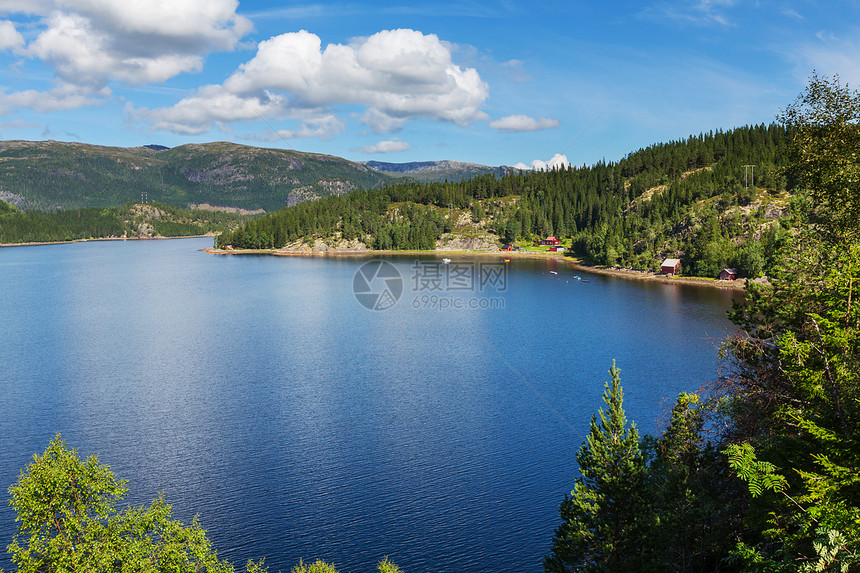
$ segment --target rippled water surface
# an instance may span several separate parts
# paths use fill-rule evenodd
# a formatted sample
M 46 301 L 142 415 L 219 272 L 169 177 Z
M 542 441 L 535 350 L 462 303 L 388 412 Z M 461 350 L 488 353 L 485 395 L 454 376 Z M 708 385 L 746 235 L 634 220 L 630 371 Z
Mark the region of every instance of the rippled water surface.
M 239 565 L 264 556 L 273 573 L 319 557 L 336 563 L 343 572 L 366 573 L 386 554 L 406 572 L 538 572 L 558 521 L 557 507 L 575 478 L 575 453 L 597 408 L 612 359 L 621 370 L 627 413 L 643 431 L 654 431 L 679 390 L 694 390 L 716 374 L 717 344 L 731 327 L 725 317 L 731 295 L 711 289 L 641 283 L 590 275 L 574 280 L 574 272 L 553 261 L 515 260 L 504 267 L 503 281 L 482 285 L 480 261 L 496 265 L 500 259 L 453 260 L 474 282 L 428 283 L 438 258 L 391 257 L 404 287 L 397 303 L 385 310 L 368 311 L 354 297 L 356 271 L 368 258 L 216 257 L 197 251 L 211 245 L 211 238 L 162 241 L 104 242 L 0 249 L 0 483 L 5 489 L 57 431 L 82 454 L 97 453 L 119 476 L 129 479 L 131 503 L 147 503 L 162 490 L 178 518 L 189 521 L 196 512 L 221 555 Z M 4 502 L 0 508 L 0 547 L 11 541 L 15 516 Z M 439 308 L 456 300 L 479 308 Z M 2 555 L 0 568 L 11 569 L 8 556 Z

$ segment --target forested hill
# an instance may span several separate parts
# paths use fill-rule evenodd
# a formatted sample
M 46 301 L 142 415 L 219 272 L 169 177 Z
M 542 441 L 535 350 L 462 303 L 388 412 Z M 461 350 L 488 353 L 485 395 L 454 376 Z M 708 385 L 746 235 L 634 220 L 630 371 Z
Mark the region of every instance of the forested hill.
M 272 211 L 307 200 L 381 186 L 392 180 L 388 176 L 363 165 L 332 156 L 277 149 L 267 149 L 227 143 L 189 144 L 170 149 L 157 145 L 129 148 L 105 147 L 78 143 L 13 141 L 2 141 L 0 145 L 0 199 L 27 210 L 77 209 L 91 207 L 116 207 L 143 199 L 186 207 L 202 204 L 246 209 Z
M 219 245 L 249 248 L 279 248 L 299 240 L 359 241 L 375 249 L 434 249 L 455 235 L 482 235 L 496 242 L 529 244 L 541 237 L 556 236 L 591 263 L 653 269 L 664 257 L 681 257 L 686 273 L 710 277 L 726 266 L 739 267 L 745 276 L 756 276 L 766 268 L 775 244 L 786 229 L 791 197 L 781 172 L 787 161 L 787 133 L 783 126 L 770 124 L 713 132 L 641 149 L 616 162 L 544 172 L 522 172 L 503 176 L 483 175 L 462 183 L 407 183 L 303 204 L 267 215 L 219 238 Z
M 218 211 L 196 210 L 185 209 L 172 205 L 154 203 L 144 204 L 135 203 L 120 207 L 75 209 L 49 212 L 35 211 L 22 211 L 10 204 L 0 200 L 0 244 L 57 242 L 104 238 L 137 238 L 180 237 L 219 233 L 234 229 L 253 216 Z

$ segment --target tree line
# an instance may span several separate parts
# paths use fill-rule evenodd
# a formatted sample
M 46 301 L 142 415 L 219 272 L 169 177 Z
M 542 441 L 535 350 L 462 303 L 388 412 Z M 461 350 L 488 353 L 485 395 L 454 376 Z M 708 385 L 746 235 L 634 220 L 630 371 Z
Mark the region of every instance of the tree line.
M 396 250 L 433 247 L 443 234 L 452 230 L 461 211 L 470 211 L 474 221 L 496 236 L 499 243 L 529 242 L 552 235 L 563 239 L 588 263 L 653 270 L 665 257 L 679 257 L 690 274 L 713 276 L 723 267 L 738 267 L 745 276 L 756 277 L 765 270 L 788 227 L 777 222 L 790 211 L 786 177 L 782 174 L 787 161 L 788 127 L 777 123 L 712 132 L 639 150 L 616 162 L 603 162 L 590 166 L 560 168 L 550 171 L 520 172 L 498 177 L 488 173 L 463 182 L 424 183 L 410 182 L 302 204 L 267 215 L 219 238 L 216 246 L 232 245 L 238 248 L 280 248 L 295 241 L 331 238 L 358 239 L 372 248 Z M 785 205 L 768 209 L 764 204 L 781 202 Z M 756 202 L 760 207 L 743 209 Z
M 22 211 L 10 204 L 0 201 L 0 243 L 8 244 L 38 242 L 55 242 L 114 237 L 137 237 L 140 233 L 140 224 L 151 225 L 155 235 L 167 237 L 181 237 L 228 231 L 238 226 L 250 217 L 230 213 L 211 211 L 196 211 L 159 203 L 131 204 L 121 207 L 76 209 L 45 212 L 32 210 Z

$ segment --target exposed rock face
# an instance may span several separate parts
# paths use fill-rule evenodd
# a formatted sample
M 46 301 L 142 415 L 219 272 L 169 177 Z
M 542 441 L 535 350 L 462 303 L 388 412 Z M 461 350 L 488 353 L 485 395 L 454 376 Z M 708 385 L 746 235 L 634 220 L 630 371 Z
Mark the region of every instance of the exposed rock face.
M 0 191 L 0 200 L 13 205 L 21 209 L 27 208 L 28 204 L 27 199 L 19 195 L 12 193 L 4 191 Z
M 346 241 L 342 239 L 330 239 L 326 240 L 320 239 L 315 239 L 312 245 L 301 241 L 288 244 L 277 251 L 286 252 L 309 253 L 341 252 L 350 251 L 360 252 L 369 250 L 366 244 L 354 239 L 350 241 Z
M 153 206 L 144 204 L 137 204 L 132 206 L 131 211 L 135 216 L 141 216 L 152 219 L 158 219 L 162 217 L 162 212 L 157 208 Z
M 774 205 L 768 205 L 765 210 L 764 217 L 766 219 L 779 219 L 783 217 L 788 215 L 790 209 L 787 207 L 778 207 Z
M 357 187 L 353 182 L 336 180 L 322 180 L 318 182 L 319 187 L 331 194 L 338 195 L 342 195 L 356 189 Z
M 139 237 L 152 237 L 157 236 L 156 230 L 151 224 L 147 223 L 142 223 L 138 225 L 138 233 Z
M 483 251 L 494 252 L 499 251 L 498 240 L 496 236 L 488 233 L 481 233 L 475 236 L 457 235 L 446 233 L 436 242 L 436 251 Z
M 249 181 L 253 179 L 253 175 L 243 172 L 231 165 L 223 165 L 223 166 L 200 169 L 195 169 L 184 167 L 180 169 L 180 173 L 190 181 L 195 182 L 206 182 L 218 185 L 226 185 L 232 183 Z
M 287 196 L 286 206 L 291 207 L 303 202 L 308 201 L 317 200 L 321 198 L 313 192 L 313 186 L 305 186 L 303 187 L 297 188 L 290 191 Z
M 189 205 L 189 209 L 204 211 L 212 211 L 234 213 L 244 215 L 249 215 L 264 214 L 266 211 L 262 209 L 250 210 L 234 207 L 218 206 L 206 203 L 196 204 L 193 203 Z

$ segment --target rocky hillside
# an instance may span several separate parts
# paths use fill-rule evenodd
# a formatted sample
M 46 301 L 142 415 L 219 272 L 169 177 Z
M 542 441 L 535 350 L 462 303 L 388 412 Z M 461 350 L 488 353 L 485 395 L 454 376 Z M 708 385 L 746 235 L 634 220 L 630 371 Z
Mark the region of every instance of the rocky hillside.
M 392 180 L 387 175 L 358 163 L 332 156 L 277 149 L 267 149 L 222 142 L 203 144 L 189 144 L 170 149 L 156 145 L 131 148 L 106 147 L 79 143 L 12 141 L 0 142 L 0 199 L 24 209 L 50 210 L 118 206 L 143 199 L 186 207 L 203 204 L 255 211 L 260 209 L 270 211 L 331 195 L 339 195 L 353 190 L 381 187 Z

